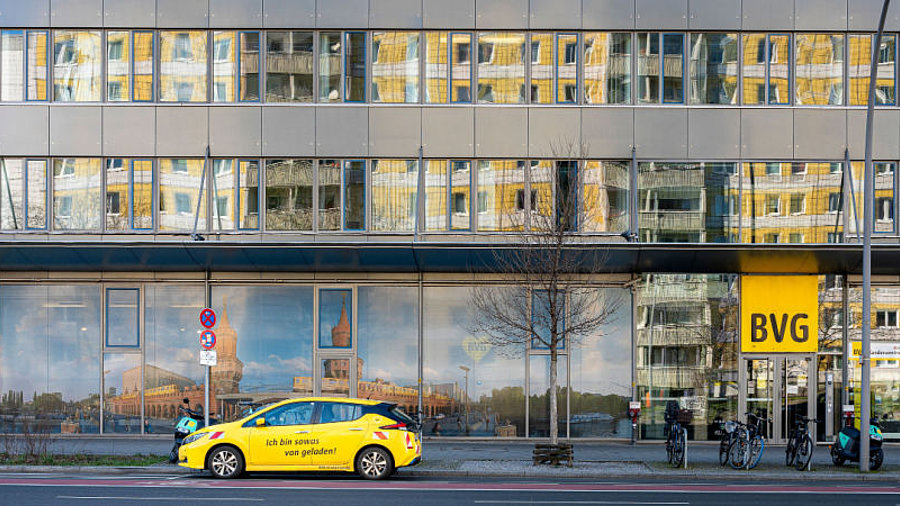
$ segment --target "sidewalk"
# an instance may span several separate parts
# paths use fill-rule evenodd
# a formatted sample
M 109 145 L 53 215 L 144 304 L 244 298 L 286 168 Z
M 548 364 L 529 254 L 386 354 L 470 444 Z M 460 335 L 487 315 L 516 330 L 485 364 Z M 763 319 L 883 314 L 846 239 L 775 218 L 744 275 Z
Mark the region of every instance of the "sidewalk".
M 645 478 L 673 480 L 707 479 L 793 481 L 846 481 L 859 480 L 900 483 L 900 446 L 887 445 L 884 465 L 880 471 L 863 475 L 859 473 L 857 464 L 848 463 L 839 469 L 832 465 L 827 446 L 818 446 L 814 452 L 811 472 L 801 472 L 785 467 L 783 446 L 767 447 L 759 468 L 749 471 L 718 466 L 718 443 L 688 442 L 687 469 L 672 469 L 665 461 L 665 449 L 661 443 L 640 443 L 635 445 L 619 442 L 574 442 L 576 464 L 572 467 L 532 466 L 531 457 L 534 441 L 459 441 L 443 439 L 425 441 L 422 464 L 399 470 L 401 476 L 476 478 L 481 477 L 591 479 L 606 481 L 622 478 Z M 118 436 L 90 437 L 81 436 L 56 438 L 50 443 L 49 452 L 58 454 L 132 455 L 137 454 L 167 455 L 172 443 L 171 438 L 162 436 Z M 142 474 L 189 474 L 194 472 L 166 463 L 146 467 L 113 468 L 103 467 L 0 466 L 0 471 L 131 473 Z

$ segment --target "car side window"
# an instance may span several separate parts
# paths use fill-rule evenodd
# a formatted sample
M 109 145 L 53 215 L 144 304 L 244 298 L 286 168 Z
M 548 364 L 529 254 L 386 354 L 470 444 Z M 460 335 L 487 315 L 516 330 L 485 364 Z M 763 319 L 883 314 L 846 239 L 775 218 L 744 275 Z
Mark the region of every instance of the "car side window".
M 266 421 L 266 425 L 273 426 L 306 425 L 312 423 L 313 407 L 313 402 L 301 402 L 284 405 L 261 414 L 253 419 L 246 425 L 254 426 L 256 418 L 263 417 Z
M 351 421 L 362 417 L 362 406 L 355 404 L 346 403 L 324 402 L 322 406 L 320 418 L 320 423 L 333 423 Z

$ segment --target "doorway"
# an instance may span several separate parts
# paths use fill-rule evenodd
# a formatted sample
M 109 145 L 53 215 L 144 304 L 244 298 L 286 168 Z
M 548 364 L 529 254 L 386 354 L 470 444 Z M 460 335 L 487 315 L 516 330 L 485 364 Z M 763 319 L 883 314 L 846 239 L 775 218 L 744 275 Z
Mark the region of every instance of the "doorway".
M 766 428 L 766 438 L 775 444 L 786 443 L 796 419 L 800 416 L 816 417 L 816 383 L 815 354 L 793 354 L 791 355 L 757 356 L 744 356 L 740 373 L 741 394 L 739 400 L 741 413 L 752 412 L 771 421 Z M 810 429 L 815 432 L 815 424 L 811 424 Z

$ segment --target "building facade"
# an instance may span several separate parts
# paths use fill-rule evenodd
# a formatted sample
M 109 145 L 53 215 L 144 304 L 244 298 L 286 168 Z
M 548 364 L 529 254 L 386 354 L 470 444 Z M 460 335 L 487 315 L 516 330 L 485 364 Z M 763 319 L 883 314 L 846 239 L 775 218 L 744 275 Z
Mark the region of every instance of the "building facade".
M 691 411 L 690 438 L 715 439 L 717 423 L 753 409 L 773 419 L 769 436 L 781 441 L 798 413 L 818 416 L 820 441 L 835 434 L 841 404 L 858 404 L 863 135 L 871 53 L 877 50 L 875 136 L 875 251 L 873 404 L 889 438 L 900 438 L 900 231 L 895 219 L 900 155 L 897 52 L 900 6 L 892 7 L 882 45 L 872 48 L 880 1 L 871 0 L 0 0 L 0 431 L 169 433 L 182 399 L 203 403 L 204 368 L 199 365 L 198 312 L 206 306 L 218 311 L 218 363 L 210 373 L 210 410 L 228 420 L 240 415 L 242 404 L 315 394 L 385 398 L 423 415 L 428 436 L 541 437 L 548 435 L 548 351 L 537 346 L 506 350 L 471 332 L 471 287 L 497 283 L 491 251 L 515 246 L 515 239 L 558 211 L 559 199 L 574 187 L 581 219 L 572 222 L 574 251 L 603 257 L 602 269 L 585 274 L 583 282 L 616 311 L 597 334 L 566 346 L 560 358 L 561 434 L 574 438 L 630 438 L 627 401 L 641 400 L 640 438 L 661 438 L 665 401 L 675 400 Z M 814 274 L 818 280 L 817 352 L 800 355 L 750 355 L 740 351 L 741 275 Z

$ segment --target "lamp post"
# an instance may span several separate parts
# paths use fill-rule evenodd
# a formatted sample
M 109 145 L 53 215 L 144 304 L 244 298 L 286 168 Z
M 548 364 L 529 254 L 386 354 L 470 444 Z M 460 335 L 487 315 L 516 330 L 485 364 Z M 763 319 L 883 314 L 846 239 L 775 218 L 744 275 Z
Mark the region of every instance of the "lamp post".
M 464 371 L 465 375 L 465 431 L 466 435 L 469 435 L 469 407 L 468 384 L 468 376 L 470 371 L 469 367 L 460 364 L 459 368 Z

